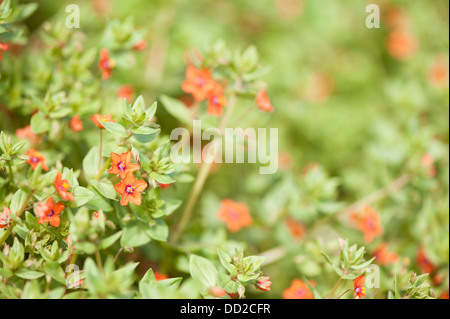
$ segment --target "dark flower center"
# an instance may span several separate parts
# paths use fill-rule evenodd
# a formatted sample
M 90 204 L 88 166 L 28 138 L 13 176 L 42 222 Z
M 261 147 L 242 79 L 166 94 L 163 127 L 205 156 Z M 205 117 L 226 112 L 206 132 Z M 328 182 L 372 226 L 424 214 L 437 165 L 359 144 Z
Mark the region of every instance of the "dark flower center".
M 34 163 L 38 163 L 39 162 L 39 158 L 35 156 L 31 158 L 31 161 Z
M 131 194 L 134 192 L 134 187 L 133 187 L 129 185 L 125 188 L 126 193 Z
M 48 217 L 51 217 L 55 214 L 53 209 L 51 209 L 48 215 Z
M 119 170 L 124 171 L 122 170 L 126 169 L 126 164 L 123 162 L 119 162 L 117 166 L 118 166 Z

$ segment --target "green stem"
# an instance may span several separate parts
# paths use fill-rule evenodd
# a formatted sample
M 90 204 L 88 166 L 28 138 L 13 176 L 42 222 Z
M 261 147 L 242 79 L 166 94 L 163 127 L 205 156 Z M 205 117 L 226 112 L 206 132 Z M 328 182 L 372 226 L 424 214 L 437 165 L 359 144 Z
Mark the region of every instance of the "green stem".
M 104 173 L 111 163 L 111 159 L 109 158 L 101 168 L 99 168 L 99 171 L 95 177 L 95 180 L 101 179 L 100 178 L 102 175 Z
M 334 294 L 342 282 L 342 278 L 339 278 L 339 279 L 335 285 L 332 289 L 331 291 L 326 298 L 326 299 L 330 299 Z
M 348 289 L 346 290 L 341 294 L 337 297 L 335 298 L 338 299 L 339 299 L 349 292 L 353 290 L 354 289 Z
M 171 239 L 170 242 L 172 245 L 176 243 L 182 234 L 190 219 L 193 209 L 202 190 L 211 169 L 213 161 L 209 163 L 202 162 L 200 169 L 193 187 L 191 192 L 189 198 L 188 202 L 182 214 L 180 222 Z M 219 125 L 219 129 L 222 134 L 226 126 L 233 110 L 237 97 L 234 93 L 230 98 L 229 104 L 227 106 L 227 110 Z M 213 149 L 215 148 L 216 140 L 214 140 Z
M 102 147 L 103 143 L 102 139 L 103 141 L 102 135 L 103 135 L 102 133 L 103 129 L 100 129 L 100 138 L 99 153 L 98 170 L 99 172 L 101 168 L 102 156 Z
M 100 254 L 98 250 L 96 250 L 95 255 L 96 257 L 96 261 L 98 266 L 101 273 L 103 273 L 103 269 L 102 265 L 101 258 Z

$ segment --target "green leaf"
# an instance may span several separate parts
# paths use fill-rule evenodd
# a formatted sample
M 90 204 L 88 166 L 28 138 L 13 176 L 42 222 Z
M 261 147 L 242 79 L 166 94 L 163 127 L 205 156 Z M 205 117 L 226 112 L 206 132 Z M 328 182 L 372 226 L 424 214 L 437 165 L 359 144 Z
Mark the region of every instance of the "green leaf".
M 30 124 L 32 131 L 36 134 L 40 134 L 45 132 L 49 130 L 49 123 L 48 119 L 46 119 L 45 115 L 40 110 L 38 113 L 34 114 L 31 118 Z
M 237 275 L 237 271 L 236 266 L 232 264 L 232 257 L 225 252 L 219 249 L 217 249 L 217 250 L 219 257 L 220 260 L 222 264 L 232 276 L 236 276 Z
M 155 139 L 161 130 L 158 128 L 153 128 L 144 126 L 140 126 L 140 127 L 133 129 L 132 130 L 133 135 L 139 142 L 143 143 L 147 143 Z
M 115 199 L 117 194 L 117 193 L 111 181 L 107 180 L 108 181 L 103 181 L 91 180 L 91 185 L 103 196 L 109 199 Z
M 25 202 L 28 196 L 22 189 L 18 189 L 14 194 L 10 204 L 10 210 L 12 214 L 16 215 L 20 210 L 26 203 Z
M 119 137 L 124 138 L 128 137 L 128 134 L 125 128 L 121 124 L 113 122 L 102 122 L 102 124 L 105 128 L 108 131 L 115 136 Z
M 64 284 L 66 283 L 65 276 L 64 272 L 60 265 L 56 262 L 46 262 L 43 267 L 46 273 L 52 277 L 52 278 L 61 283 Z
M 341 269 L 335 265 L 329 256 L 324 252 L 320 252 L 322 255 L 326 260 L 332 267 L 335 272 L 340 276 L 342 276 L 342 274 L 343 274 Z
M 98 167 L 99 157 L 99 150 L 97 146 L 93 146 L 95 147 L 92 147 L 84 158 L 83 161 L 83 170 L 84 172 L 87 176 L 92 178 L 96 176 Z
M 125 246 L 138 247 L 146 244 L 152 240 L 148 232 L 149 226 L 139 221 L 130 221 L 126 226 L 123 234 L 120 241 L 121 247 Z
M 376 257 L 373 257 L 373 258 L 367 261 L 357 265 L 353 265 L 352 264 L 351 269 L 355 269 L 356 270 L 364 268 L 368 266 L 374 261 Z
M 143 294 L 143 290 L 148 287 L 156 287 L 157 283 L 153 270 L 150 267 L 142 278 L 139 283 L 139 290 L 141 294 Z
M 26 268 L 21 268 L 16 271 L 15 270 L 15 275 L 23 279 L 32 280 L 37 279 L 45 275 L 44 273 Z
M 182 123 L 187 124 L 190 128 L 192 125 L 192 120 L 191 115 L 188 108 L 181 101 L 177 100 L 165 95 L 161 95 L 160 99 L 163 105 L 169 114 L 170 114 Z
M 169 230 L 167 225 L 163 220 L 159 219 L 156 219 L 156 224 L 151 226 L 148 230 L 148 233 L 152 239 L 159 241 L 167 241 Z
M 73 189 L 73 193 L 75 200 L 75 205 L 78 207 L 83 205 L 90 201 L 95 195 L 93 192 L 88 189 L 83 187 L 78 186 Z
M 154 116 L 156 112 L 157 108 L 157 102 L 155 102 L 145 111 L 146 117 L 147 120 L 151 120 Z
M 214 265 L 210 261 L 205 258 L 195 255 L 190 255 L 190 273 L 193 278 L 199 280 L 203 285 L 207 287 L 211 287 L 216 286 L 218 273 Z
M 168 175 L 165 175 L 159 174 L 155 172 L 150 172 L 150 177 L 156 181 L 163 184 L 168 184 L 176 182 Z
M 123 232 L 124 231 L 120 231 L 108 237 L 101 240 L 98 246 L 99 251 L 100 250 L 109 248 L 111 246 L 122 236 Z

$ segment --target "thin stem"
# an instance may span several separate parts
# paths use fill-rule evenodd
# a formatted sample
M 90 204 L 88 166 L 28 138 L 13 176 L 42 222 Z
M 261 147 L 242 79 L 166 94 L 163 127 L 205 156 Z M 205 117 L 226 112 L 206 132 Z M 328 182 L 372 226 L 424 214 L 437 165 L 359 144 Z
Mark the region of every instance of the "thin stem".
M 113 260 L 113 263 L 114 265 L 119 256 L 122 251 L 123 251 L 123 247 L 121 247 L 116 254 Z
M 334 294 L 338 288 L 341 284 L 342 282 L 342 278 L 339 278 L 339 279 L 326 298 L 326 299 L 330 299 Z
M 103 140 L 102 142 L 103 138 L 102 139 L 103 132 L 102 134 L 103 129 L 98 130 L 100 131 L 100 138 L 99 153 L 98 170 L 99 172 L 101 168 L 102 156 L 102 150 Z
M 170 241 L 172 245 L 176 243 L 183 232 L 189 221 L 194 207 L 201 192 L 211 169 L 213 161 L 209 162 L 211 163 L 202 162 L 200 169 L 193 187 L 191 192 L 189 198 L 188 202 L 184 210 L 178 227 L 175 231 L 173 236 Z M 226 112 L 219 125 L 219 129 L 222 134 L 224 130 L 232 113 L 232 112 L 238 96 L 234 93 L 230 98 L 227 108 Z M 219 141 L 215 139 L 211 148 L 214 149 L 217 142 Z M 240 86 L 240 80 L 236 84 Z
M 346 290 L 341 294 L 337 297 L 335 298 L 338 299 L 339 299 L 349 292 L 353 290 L 354 289 L 348 289 Z
M 96 259 L 97 265 L 98 265 L 100 272 L 103 273 L 103 268 L 101 260 L 101 258 L 100 254 L 98 250 L 97 249 L 95 253 Z
M 101 168 L 99 168 L 99 171 L 95 177 L 95 180 L 101 179 L 100 178 L 102 175 L 104 173 L 111 163 L 111 159 L 109 158 Z

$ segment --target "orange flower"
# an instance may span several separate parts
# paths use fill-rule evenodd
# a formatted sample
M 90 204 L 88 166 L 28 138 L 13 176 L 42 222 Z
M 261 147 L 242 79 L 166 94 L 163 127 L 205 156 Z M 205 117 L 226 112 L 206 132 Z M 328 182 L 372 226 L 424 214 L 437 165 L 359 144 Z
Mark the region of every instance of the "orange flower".
M 382 235 L 383 231 L 382 224 L 381 226 L 380 218 L 379 214 L 375 211 L 369 206 L 362 207 L 362 214 L 358 216 L 353 216 L 356 220 L 358 224 L 358 228 L 364 233 L 364 239 L 366 243 L 372 242 L 374 238 Z
M 104 127 L 102 124 L 102 122 L 115 122 L 112 118 L 112 116 L 110 115 L 102 115 L 97 113 L 90 117 L 91 121 L 98 127 L 101 129 L 104 129 Z
M 32 130 L 30 125 L 29 125 L 22 128 L 20 128 L 15 131 L 16 136 L 21 139 L 29 139 L 32 144 L 37 144 L 39 138 Z
M 221 116 L 222 114 L 222 109 L 226 104 L 226 100 L 225 96 L 223 92 L 223 88 L 217 83 L 214 82 L 214 83 L 213 87 L 208 95 L 208 107 L 207 111 L 209 115 L 214 116 Z
M 389 252 L 388 249 L 387 243 L 383 242 L 376 248 L 373 254 L 377 261 L 382 265 L 386 265 L 390 263 L 393 263 L 397 261 L 399 257 L 396 253 Z
M 78 115 L 74 115 L 70 121 L 69 125 L 73 132 L 79 132 L 83 130 L 83 124 L 79 116 Z
M 415 54 L 418 49 L 418 43 L 414 35 L 408 31 L 404 30 L 397 29 L 389 33 L 386 45 L 387 45 L 387 50 L 389 54 L 393 57 L 398 60 L 406 60 L 410 58 Z
M 134 50 L 137 51 L 141 51 L 145 49 L 147 45 L 146 41 L 145 40 L 141 40 L 137 42 L 133 47 Z
M 435 271 L 436 267 L 427 257 L 426 254 L 425 249 L 421 246 L 418 251 L 416 262 L 422 274 L 428 273 L 431 274 Z
M 294 239 L 299 240 L 304 236 L 305 232 L 305 228 L 302 224 L 298 222 L 294 219 L 289 217 L 285 221 L 286 226 Z
M 156 281 L 159 281 L 164 280 L 169 278 L 170 277 L 165 274 L 160 273 L 156 271 L 155 270 L 154 274 Z
M 203 69 L 197 69 L 191 65 L 186 69 L 186 80 L 182 84 L 182 90 L 187 93 L 191 93 L 196 101 L 201 101 L 205 99 L 213 88 L 215 82 L 212 80 L 210 70 L 205 68 Z
M 26 162 L 30 164 L 34 171 L 40 162 L 41 164 L 42 169 L 48 171 L 49 169 L 47 165 L 45 163 L 46 160 L 45 157 L 34 149 L 30 149 L 24 154 L 30 157 L 29 158 Z
M 291 284 L 291 286 L 283 291 L 282 296 L 283 299 L 314 299 L 314 295 L 313 294 L 309 289 L 307 285 L 301 280 L 297 279 L 294 279 Z
M 125 206 L 129 204 L 129 201 L 137 205 L 141 205 L 141 195 L 140 193 L 144 191 L 147 187 L 147 183 L 143 180 L 136 180 L 132 172 L 128 172 L 122 182 L 119 183 L 114 186 L 117 192 L 121 194 L 121 198 L 120 205 Z
M 333 92 L 335 85 L 334 79 L 329 73 L 319 71 L 312 73 L 308 76 L 307 83 L 305 86 L 303 96 L 306 101 L 312 103 L 318 103 L 325 102 Z
M 226 223 L 228 228 L 231 232 L 235 232 L 239 230 L 243 227 L 247 227 L 251 225 L 253 221 L 248 208 L 245 204 L 233 201 L 229 199 L 224 199 L 221 203 L 218 213 L 218 218 Z
M 365 277 L 362 275 L 354 279 L 354 298 L 355 300 L 358 296 L 359 298 L 360 299 L 366 297 L 366 293 L 365 295 L 366 290 L 364 286 L 365 281 Z
M 444 292 L 440 295 L 439 299 L 449 299 L 449 292 L 448 290 Z
M 273 111 L 273 106 L 272 106 L 270 101 L 265 90 L 260 90 L 257 94 L 256 99 L 256 103 L 257 105 L 262 111 L 271 112 Z
M 269 279 L 271 278 L 267 276 L 262 276 L 258 278 L 256 284 L 256 288 L 262 291 L 270 291 L 270 287 L 272 283 Z
M 433 64 L 429 70 L 428 73 L 428 79 L 431 84 L 435 87 L 440 88 L 445 86 L 448 85 L 449 79 L 449 67 L 448 58 L 443 54 L 437 56 Z
M 409 27 L 410 21 L 408 14 L 405 11 L 402 7 L 393 7 L 386 12 L 386 20 L 389 28 L 392 29 L 404 29 L 408 27 Z
M 6 43 L 0 43 L 0 63 L 2 60 L 2 51 L 6 51 L 10 48 L 9 47 Z
M 427 153 L 423 155 L 421 160 L 422 164 L 427 170 L 428 176 L 431 177 L 435 177 L 436 173 L 436 167 L 434 164 L 434 159 L 432 155 L 428 153 Z
M 96 219 L 101 219 L 99 218 L 106 219 L 106 217 L 104 213 L 101 210 L 96 212 L 93 215 L 93 217 Z
M 209 290 L 209 294 L 214 297 L 219 298 L 221 298 L 228 294 L 227 293 L 224 289 L 217 287 L 211 287 Z
M 165 189 L 170 187 L 172 185 L 170 184 L 158 183 L 161 189 Z
M 69 182 L 65 179 L 63 181 L 61 172 L 58 171 L 54 181 L 54 186 L 60 196 L 65 200 L 69 200 L 73 202 L 75 201 L 73 194 L 72 194 L 67 190 L 71 187 L 70 186 Z
M 4 212 L 0 213 L 0 229 L 3 228 L 7 227 L 11 220 L 10 216 L 11 212 L 9 208 L 8 207 L 4 207 L 3 211 Z
M 133 96 L 135 92 L 135 90 L 133 86 L 131 85 L 121 85 L 118 91 L 118 97 L 122 99 L 120 100 L 126 99 L 129 103 L 133 100 Z
M 115 64 L 114 60 L 110 59 L 108 50 L 106 48 L 102 48 L 100 52 L 100 60 L 98 65 L 102 72 L 102 80 L 106 80 L 110 77 L 112 73 L 112 69 L 114 68 Z
M 60 224 L 60 214 L 62 210 L 66 207 L 61 203 L 53 203 L 53 197 L 51 197 L 45 202 L 39 203 L 35 210 L 36 214 L 39 218 L 37 223 L 47 223 L 49 222 L 51 226 L 58 227 Z
M 120 155 L 112 152 L 110 155 L 112 161 L 112 165 L 110 169 L 107 171 L 111 174 L 119 174 L 122 180 L 123 179 L 124 179 L 127 173 L 130 172 L 132 173 L 138 170 L 139 170 L 139 165 L 131 162 L 131 159 L 132 155 L 130 151 L 128 151 L 121 154 Z

